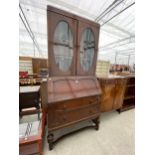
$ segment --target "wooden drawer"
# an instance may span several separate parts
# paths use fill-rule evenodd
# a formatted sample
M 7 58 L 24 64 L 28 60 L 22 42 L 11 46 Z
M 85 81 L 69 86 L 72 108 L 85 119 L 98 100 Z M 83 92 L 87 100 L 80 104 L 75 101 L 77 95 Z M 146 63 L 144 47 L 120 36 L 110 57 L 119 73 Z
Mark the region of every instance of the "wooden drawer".
M 98 100 L 97 96 L 92 97 L 82 98 L 81 99 L 66 101 L 62 102 L 58 104 L 57 105 L 57 109 L 62 110 L 73 110 L 77 108 L 84 107 L 87 105 L 92 104 L 94 104 L 98 102 Z
M 79 120 L 84 119 L 91 116 L 91 115 L 98 114 L 100 111 L 100 105 L 96 103 L 91 103 L 91 102 L 88 104 L 83 105 L 85 106 L 79 106 L 75 108 L 71 107 L 63 109 L 55 109 L 54 113 L 49 115 L 48 116 L 49 123 L 48 124 L 49 128 L 53 128 L 55 127 L 64 125 L 71 122 L 81 121 Z
M 71 122 L 82 119 L 86 117 L 90 117 L 92 115 L 99 113 L 100 109 L 99 104 L 91 104 L 93 105 L 88 105 L 84 107 L 80 107 L 76 109 L 72 110 L 66 110 L 66 114 L 65 112 L 64 114 L 63 121 L 64 119 L 67 123 L 70 122 Z
M 39 155 L 39 148 L 38 143 L 33 143 L 31 144 L 23 145 L 19 147 L 19 153 L 20 155 L 24 155 L 37 154 L 38 153 Z

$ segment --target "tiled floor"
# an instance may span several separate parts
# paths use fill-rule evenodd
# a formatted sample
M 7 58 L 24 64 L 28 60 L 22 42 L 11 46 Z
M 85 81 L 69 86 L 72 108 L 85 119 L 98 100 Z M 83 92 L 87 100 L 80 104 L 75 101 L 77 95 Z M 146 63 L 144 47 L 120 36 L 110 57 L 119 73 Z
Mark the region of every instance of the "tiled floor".
M 135 114 L 135 110 L 133 108 L 132 110 L 126 111 L 119 114 L 115 111 L 104 113 L 101 115 L 100 120 L 100 128 L 97 132 L 96 130 L 92 128 L 78 132 L 69 136 L 68 136 L 57 143 L 52 151 L 49 151 L 46 137 L 45 135 L 44 148 L 44 155 L 134 155 L 134 124 L 135 119 L 134 118 Z

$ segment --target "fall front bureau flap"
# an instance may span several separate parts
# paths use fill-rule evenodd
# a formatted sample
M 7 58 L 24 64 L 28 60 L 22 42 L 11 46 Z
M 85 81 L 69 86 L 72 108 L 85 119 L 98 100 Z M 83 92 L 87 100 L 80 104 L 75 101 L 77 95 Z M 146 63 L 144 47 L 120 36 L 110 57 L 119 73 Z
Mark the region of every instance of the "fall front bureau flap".
M 97 77 L 92 76 L 82 77 L 76 76 L 78 77 L 54 77 L 47 80 L 47 93 L 48 91 L 47 103 L 59 102 L 62 101 L 74 99 L 84 97 L 97 95 L 101 95 L 101 90 L 98 82 L 96 78 Z

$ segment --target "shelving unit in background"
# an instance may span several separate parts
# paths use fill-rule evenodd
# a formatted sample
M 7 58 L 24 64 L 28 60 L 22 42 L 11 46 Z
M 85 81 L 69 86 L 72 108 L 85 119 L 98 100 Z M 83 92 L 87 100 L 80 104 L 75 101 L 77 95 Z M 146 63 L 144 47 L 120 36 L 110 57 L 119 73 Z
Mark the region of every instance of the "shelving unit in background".
M 27 77 L 21 78 L 20 73 L 19 78 L 19 84 L 20 86 L 33 85 L 40 85 L 42 81 L 42 78 L 47 78 L 48 76 L 48 59 L 43 58 L 39 58 L 29 57 L 20 56 L 19 59 L 19 72 L 27 72 Z
M 135 108 L 135 76 L 128 76 L 126 77 L 127 79 L 126 89 L 125 92 L 123 102 L 121 109 L 118 111 L 121 112 L 134 108 Z

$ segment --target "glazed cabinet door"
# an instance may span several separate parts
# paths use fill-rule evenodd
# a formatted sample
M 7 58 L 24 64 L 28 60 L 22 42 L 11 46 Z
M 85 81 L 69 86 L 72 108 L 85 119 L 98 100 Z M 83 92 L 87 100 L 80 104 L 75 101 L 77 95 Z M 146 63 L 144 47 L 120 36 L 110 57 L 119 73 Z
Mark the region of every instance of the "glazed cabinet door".
M 78 26 L 77 43 L 78 52 L 77 55 L 77 75 L 95 75 L 96 63 L 98 47 L 98 42 L 99 30 L 99 26 L 95 25 L 94 25 L 91 23 L 86 22 L 82 21 L 78 21 Z
M 75 75 L 75 66 L 76 40 L 77 22 L 75 19 L 68 17 L 62 15 L 51 11 L 48 11 L 47 13 L 48 29 L 48 50 L 49 70 L 49 75 L 52 76 L 64 76 Z

